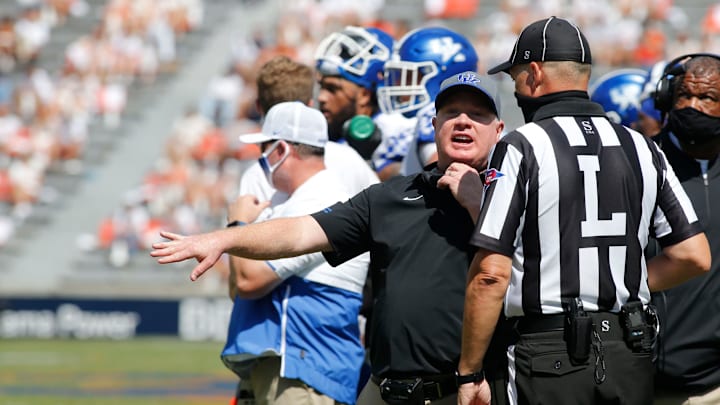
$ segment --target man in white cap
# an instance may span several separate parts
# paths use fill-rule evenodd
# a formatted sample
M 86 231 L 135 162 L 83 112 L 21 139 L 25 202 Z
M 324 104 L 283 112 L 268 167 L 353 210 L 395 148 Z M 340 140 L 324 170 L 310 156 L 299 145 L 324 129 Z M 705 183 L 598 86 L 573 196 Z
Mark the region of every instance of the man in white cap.
M 241 377 L 250 381 L 257 404 L 315 404 L 354 403 L 364 352 L 359 340 L 358 316 L 369 259 L 368 255 L 358 257 L 343 264 L 341 269 L 332 269 L 319 252 L 290 258 L 265 261 L 235 257 L 230 276 L 230 289 L 234 302 L 227 342 L 221 356 L 226 365 Z M 259 162 L 270 184 L 290 197 L 280 208 L 273 211 L 272 218 L 306 215 L 349 198 L 339 179 L 324 168 L 324 147 L 328 140 L 327 123 L 322 113 L 299 102 L 283 102 L 271 107 L 265 119 L 261 133 L 241 135 L 242 142 L 260 144 L 263 152 Z M 227 227 L 240 227 L 253 222 L 270 202 L 259 202 L 255 196 L 245 195 L 235 204 L 234 217 Z

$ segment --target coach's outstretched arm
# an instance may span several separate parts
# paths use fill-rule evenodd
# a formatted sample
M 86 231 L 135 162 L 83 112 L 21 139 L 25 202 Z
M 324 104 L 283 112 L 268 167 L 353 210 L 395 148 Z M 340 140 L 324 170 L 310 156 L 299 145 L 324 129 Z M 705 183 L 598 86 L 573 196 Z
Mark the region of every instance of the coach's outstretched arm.
M 150 255 L 157 258 L 158 263 L 163 264 L 178 262 L 193 258 L 199 262 L 190 275 L 193 282 L 214 265 L 223 253 L 252 259 L 263 260 L 290 257 L 312 252 L 332 250 L 324 231 L 310 215 L 292 218 L 282 218 L 244 226 L 228 228 L 202 234 L 187 236 L 161 231 L 159 234 L 170 241 L 154 243 Z

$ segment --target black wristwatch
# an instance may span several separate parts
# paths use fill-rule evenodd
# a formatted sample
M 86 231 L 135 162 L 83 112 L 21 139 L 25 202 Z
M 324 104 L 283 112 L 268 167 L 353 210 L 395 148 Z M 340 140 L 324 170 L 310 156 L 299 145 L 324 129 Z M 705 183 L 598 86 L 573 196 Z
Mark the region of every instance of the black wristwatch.
M 231 227 L 239 226 L 243 226 L 247 225 L 247 223 L 243 221 L 238 220 L 234 220 L 227 224 L 226 227 L 230 228 Z
M 456 370 L 455 377 L 457 386 L 470 383 L 475 383 L 483 381 L 485 378 L 484 370 L 480 370 L 480 371 L 473 373 L 465 375 L 460 375 Z

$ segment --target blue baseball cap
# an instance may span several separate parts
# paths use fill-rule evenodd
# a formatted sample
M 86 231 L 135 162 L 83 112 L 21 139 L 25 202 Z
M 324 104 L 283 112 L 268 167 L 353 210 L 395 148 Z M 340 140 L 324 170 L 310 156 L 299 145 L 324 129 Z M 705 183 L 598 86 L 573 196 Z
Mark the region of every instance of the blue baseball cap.
M 446 79 L 441 83 L 439 91 L 435 99 L 435 107 L 438 111 L 447 99 L 449 94 L 453 91 L 460 88 L 472 89 L 483 95 L 485 99 L 489 102 L 490 106 L 499 118 L 501 111 L 501 105 L 499 92 L 494 80 L 486 76 L 480 75 L 473 71 L 466 71 L 452 76 Z

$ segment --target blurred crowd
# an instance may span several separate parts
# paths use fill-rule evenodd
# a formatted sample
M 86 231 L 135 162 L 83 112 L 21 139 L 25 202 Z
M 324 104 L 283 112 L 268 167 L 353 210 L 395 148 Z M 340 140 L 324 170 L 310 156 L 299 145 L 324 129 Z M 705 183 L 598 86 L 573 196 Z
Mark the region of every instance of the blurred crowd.
M 478 72 L 504 61 L 523 25 L 550 15 L 564 16 L 581 26 L 592 47 L 594 70 L 603 72 L 622 67 L 649 68 L 656 63 L 683 53 L 699 51 L 720 53 L 720 3 L 708 8 L 700 27 L 690 18 L 686 9 L 671 0 L 550 0 L 539 2 L 527 0 L 501 0 L 491 12 L 483 9 L 484 1 L 424 1 L 420 22 L 409 18 L 387 20 L 381 13 L 389 1 L 350 1 L 304 0 L 289 2 L 278 14 L 274 27 L 255 27 L 249 35 L 229 40 L 227 69 L 209 82 L 206 89 L 168 131 L 169 135 L 165 151 L 135 190 L 128 190 L 123 205 L 108 208 L 112 211 L 99 225 L 96 234 L 82 243 L 83 249 L 104 252 L 114 267 L 126 266 L 135 252 L 148 250 L 160 227 L 187 234 L 223 226 L 227 203 L 237 196 L 238 181 L 243 169 L 260 155 L 256 146 L 240 144 L 236 136 L 259 129 L 259 114 L 256 108 L 255 74 L 260 66 L 278 54 L 314 66 L 314 50 L 326 35 L 349 25 L 378 27 L 397 39 L 418 26 L 443 25 L 464 33 L 472 41 L 480 57 Z M 53 164 L 69 171 L 82 171 L 83 146 L 90 135 L 89 124 L 95 120 L 110 128 L 119 125 L 125 105 L 133 100 L 127 88 L 132 82 L 152 83 L 158 73 L 174 71 L 177 66 L 175 43 L 182 35 L 199 27 L 203 21 L 203 0 L 108 0 L 98 26 L 66 47 L 63 71 L 50 73 L 33 64 L 20 33 L 23 24 L 53 16 L 56 24 L 83 10 L 83 0 L 56 0 L 25 8 L 21 14 L 0 19 L 0 69 L 22 69 L 21 80 L 9 81 L 6 73 L 0 73 L 0 200 L 10 208 L 0 228 L 18 225 L 43 198 L 53 198 L 51 191 L 43 190 L 43 176 Z M 29 34 L 39 53 L 52 34 L 52 19 Z M 12 235 L 12 231 L 0 230 L 0 246 Z
M 509 0 L 501 2 L 500 10 L 481 19 L 482 24 L 477 24 L 476 45 L 483 55 L 481 72 L 507 59 L 507 49 L 511 49 L 522 28 L 529 22 L 552 15 L 562 16 L 571 20 L 581 27 L 592 47 L 594 68 L 607 69 L 613 67 L 648 67 L 658 61 L 677 54 L 692 52 L 702 49 L 708 52 L 719 49 L 717 42 L 718 22 L 709 22 L 703 26 L 700 36 L 694 35 L 697 22 L 689 21 L 687 10 L 672 0 L 600 0 L 591 2 L 575 0 L 555 0 L 536 2 L 525 0 Z M 713 20 L 713 10 L 708 10 L 708 20 Z
M 20 4 L 19 15 L 3 16 L 0 28 L 0 201 L 5 209 L 0 217 L 0 245 L 7 241 L 32 212 L 35 204 L 53 202 L 58 193 L 44 182 L 50 170 L 73 175 L 80 173 L 86 144 L 92 123 L 99 122 L 103 128 L 117 128 L 128 101 L 128 88 L 134 83 L 151 83 L 157 74 L 176 69 L 175 40 L 201 25 L 203 10 L 201 0 L 108 0 L 94 28 L 70 43 L 64 51 L 64 60 L 60 71 L 50 72 L 39 65 L 38 58 L 53 34 L 52 28 L 71 18 L 79 18 L 88 12 L 88 5 L 82 1 L 49 0 L 45 2 L 37 1 Z

